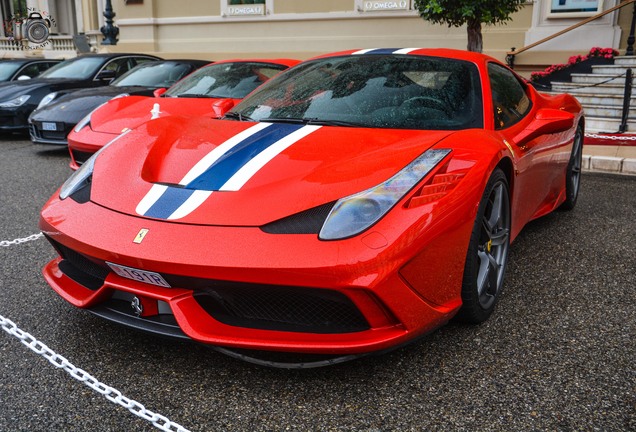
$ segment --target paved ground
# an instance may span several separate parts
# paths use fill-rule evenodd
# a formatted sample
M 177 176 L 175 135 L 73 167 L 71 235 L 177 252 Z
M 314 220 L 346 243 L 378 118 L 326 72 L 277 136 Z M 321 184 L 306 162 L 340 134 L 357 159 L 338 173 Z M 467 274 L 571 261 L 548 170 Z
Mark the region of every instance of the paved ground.
M 579 204 L 573 212 L 552 214 L 527 226 L 512 247 L 504 294 L 493 318 L 477 328 L 452 324 L 399 351 L 329 368 L 300 371 L 264 369 L 234 360 L 197 345 L 164 341 L 106 323 L 67 304 L 47 286 L 39 270 L 55 254 L 44 239 L 0 249 L 0 313 L 103 382 L 192 431 L 276 431 L 280 430 L 369 431 L 579 431 L 636 431 L 636 195 L 636 177 L 585 173 Z M 152 426 L 57 369 L 4 332 L 0 331 L 0 431 L 94 431 L 155 430 Z M 35 234 L 39 208 L 68 175 L 66 151 L 33 146 L 29 141 L 0 140 L 0 240 L 10 240 Z

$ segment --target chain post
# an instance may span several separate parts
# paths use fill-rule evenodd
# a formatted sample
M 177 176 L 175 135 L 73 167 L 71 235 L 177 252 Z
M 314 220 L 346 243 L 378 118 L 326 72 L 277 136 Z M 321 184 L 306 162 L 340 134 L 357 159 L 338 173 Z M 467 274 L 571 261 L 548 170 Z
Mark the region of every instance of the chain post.
M 625 133 L 628 128 L 627 121 L 628 123 L 630 105 L 631 101 L 632 85 L 632 69 L 628 68 L 626 72 L 624 92 L 621 122 L 618 133 Z

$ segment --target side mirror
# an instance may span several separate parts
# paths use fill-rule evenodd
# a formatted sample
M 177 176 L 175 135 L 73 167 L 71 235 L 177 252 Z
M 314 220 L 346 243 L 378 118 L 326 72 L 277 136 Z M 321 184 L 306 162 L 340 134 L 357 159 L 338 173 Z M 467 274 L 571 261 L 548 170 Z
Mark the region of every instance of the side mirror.
M 158 98 L 159 97 L 164 94 L 167 90 L 167 88 L 159 88 L 153 91 L 153 96 Z
M 100 81 L 112 81 L 116 76 L 116 72 L 112 70 L 103 70 L 97 75 L 96 79 Z
M 28 80 L 32 78 L 26 75 L 22 75 L 18 77 L 17 76 L 17 80 Z
M 234 100 L 230 99 L 223 99 L 217 101 L 212 104 L 212 108 L 216 118 L 220 118 L 227 112 L 235 106 Z
M 536 138 L 545 134 L 553 134 L 567 131 L 573 127 L 574 123 L 574 116 L 572 113 L 562 110 L 544 108 L 546 109 L 541 109 L 536 113 L 535 118 L 522 133 L 515 137 L 515 141 L 519 144 Z

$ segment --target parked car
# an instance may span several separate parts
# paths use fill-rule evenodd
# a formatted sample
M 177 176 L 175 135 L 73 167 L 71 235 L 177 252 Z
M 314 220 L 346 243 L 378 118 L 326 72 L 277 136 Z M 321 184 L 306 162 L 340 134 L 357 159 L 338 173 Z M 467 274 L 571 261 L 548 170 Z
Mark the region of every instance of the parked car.
M 483 323 L 493 312 L 502 291 L 510 246 L 525 224 L 556 209 L 574 209 L 579 191 L 584 121 L 581 105 L 571 95 L 542 95 L 499 61 L 481 54 L 457 50 L 412 48 L 347 51 L 309 60 L 267 82 L 220 119 L 161 117 L 119 135 L 71 176 L 43 208 L 39 227 L 60 255 L 44 267 L 44 279 L 67 301 L 106 319 L 147 332 L 205 343 L 232 355 L 262 364 L 295 367 L 320 366 L 398 347 L 428 333 L 455 317 L 470 323 Z M 269 352 L 282 352 L 331 356 L 288 364 L 270 359 Z
M 110 101 L 97 109 L 81 120 L 67 137 L 71 156 L 71 168 L 75 169 L 104 145 L 116 137 L 125 129 L 132 129 L 155 117 L 175 114 L 192 116 L 205 115 L 219 117 L 254 89 L 281 71 L 298 63 L 298 60 L 286 59 L 267 60 L 257 59 L 220 61 L 200 69 L 185 78 L 157 97 L 150 98 L 131 96 Z
M 36 77 L 53 66 L 60 62 L 62 60 L 38 58 L 24 58 L 20 59 L 6 59 L 0 60 L 0 82 L 6 82 L 18 80 L 30 79 Z
M 71 89 L 89 88 L 107 85 L 114 79 L 120 76 L 138 64 L 149 61 L 160 60 L 158 57 L 140 54 L 90 54 L 64 61 L 52 67 L 35 78 L 28 80 L 22 80 L 0 83 L 0 132 L 26 131 L 28 127 L 28 117 L 45 97 L 49 102 Z
M 39 108 L 32 112 L 29 118 L 29 130 L 31 139 L 34 143 L 45 144 L 67 145 L 67 135 L 78 122 L 96 108 L 114 97 L 131 95 L 140 96 L 151 96 L 156 89 L 169 87 L 185 76 L 197 69 L 210 63 L 210 61 L 198 60 L 166 60 L 160 61 L 146 62 L 137 66 L 125 74 L 111 82 L 109 86 L 71 91 L 46 104 L 41 103 Z

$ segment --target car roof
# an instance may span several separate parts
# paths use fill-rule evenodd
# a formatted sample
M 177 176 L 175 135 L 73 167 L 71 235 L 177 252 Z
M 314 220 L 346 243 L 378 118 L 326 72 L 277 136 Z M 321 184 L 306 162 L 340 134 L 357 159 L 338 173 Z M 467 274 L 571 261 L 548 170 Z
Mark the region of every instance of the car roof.
M 464 50 L 445 48 L 374 48 L 370 49 L 358 49 L 342 51 L 325 54 L 311 58 L 314 59 L 352 55 L 361 55 L 366 54 L 373 55 L 381 54 L 392 55 L 407 54 L 407 55 L 440 57 L 464 60 L 476 63 L 483 62 L 484 60 L 499 61 L 490 56 L 480 53 Z
M 0 61 L 3 62 L 16 63 L 25 64 L 39 62 L 59 62 L 63 61 L 62 59 L 58 59 L 38 58 L 14 58 L 10 59 L 1 59 Z

